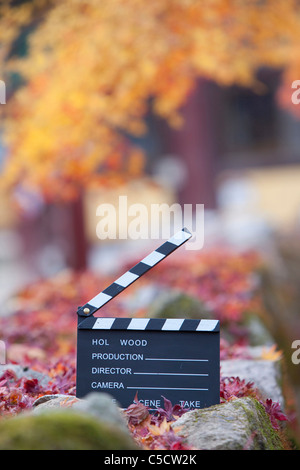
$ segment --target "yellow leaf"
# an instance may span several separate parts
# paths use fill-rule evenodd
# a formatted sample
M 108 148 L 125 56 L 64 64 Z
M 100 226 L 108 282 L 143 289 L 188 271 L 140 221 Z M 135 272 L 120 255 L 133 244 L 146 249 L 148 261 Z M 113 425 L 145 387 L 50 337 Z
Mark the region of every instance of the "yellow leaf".
M 278 350 L 277 349 L 277 345 L 273 345 L 269 348 L 264 347 L 262 350 L 261 357 L 261 358 L 265 360 L 274 361 L 279 361 L 282 357 L 282 351 Z

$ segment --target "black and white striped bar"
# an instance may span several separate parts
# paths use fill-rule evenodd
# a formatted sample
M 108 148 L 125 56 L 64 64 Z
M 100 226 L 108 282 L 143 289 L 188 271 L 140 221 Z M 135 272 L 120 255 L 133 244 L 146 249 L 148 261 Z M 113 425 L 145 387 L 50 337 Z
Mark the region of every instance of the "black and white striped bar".
M 90 317 L 79 325 L 79 329 L 106 330 L 116 330 L 157 331 L 179 331 L 202 332 L 215 332 L 219 331 L 219 320 L 205 319 L 198 320 L 192 319 L 176 319 L 132 318 L 116 318 L 106 317 L 98 318 Z
M 144 258 L 132 268 L 120 277 L 112 284 L 92 299 L 86 304 L 79 308 L 77 312 L 79 316 L 87 317 L 92 315 L 99 309 L 106 304 L 143 275 L 165 258 L 190 239 L 192 235 L 188 229 L 184 228 L 176 234 L 158 248 Z

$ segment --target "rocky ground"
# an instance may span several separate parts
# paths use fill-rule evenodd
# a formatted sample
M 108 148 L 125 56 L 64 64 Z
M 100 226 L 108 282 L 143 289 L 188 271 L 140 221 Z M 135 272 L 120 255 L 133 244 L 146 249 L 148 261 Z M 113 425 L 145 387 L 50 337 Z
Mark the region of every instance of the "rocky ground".
M 103 393 L 94 393 L 83 399 L 75 398 L 76 370 L 76 315 L 74 305 L 82 305 L 82 300 L 90 298 L 99 290 L 99 285 L 109 285 L 109 280 L 97 278 L 87 273 L 73 275 L 69 273 L 52 280 L 35 284 L 24 291 L 6 310 L 0 320 L 0 330 L 7 346 L 6 364 L 0 365 L 0 449 L 110 449 L 179 450 L 186 449 L 209 450 L 256 450 L 293 449 L 295 445 L 286 431 L 291 419 L 289 397 L 286 401 L 286 379 L 282 354 L 257 314 L 259 304 L 252 290 L 252 271 L 256 261 L 248 255 L 225 258 L 223 253 L 221 258 L 217 255 L 187 262 L 186 276 L 182 278 L 176 262 L 164 268 L 149 281 L 144 281 L 126 297 L 105 312 L 106 316 L 127 316 L 133 312 L 137 316 L 196 318 L 214 317 L 221 320 L 221 365 L 220 404 L 204 409 L 187 411 L 165 400 L 164 408 L 152 413 L 138 401 L 123 410 L 111 401 L 111 397 Z
M 259 348 L 254 348 L 248 359 L 234 359 L 221 361 L 221 403 L 209 408 L 184 412 L 178 417 L 169 413 L 161 414 L 158 419 L 151 418 L 146 407 L 138 403 L 124 410 L 114 404 L 110 396 L 104 393 L 92 393 L 84 399 L 77 399 L 74 395 L 64 394 L 45 394 L 32 401 L 31 407 L 11 418 L 0 421 L 0 449 L 101 449 L 106 450 L 117 449 L 124 450 L 140 448 L 145 449 L 159 449 L 238 450 L 276 450 L 289 448 L 285 435 L 284 426 L 286 417 L 284 413 L 284 399 L 281 387 L 282 378 L 280 360 L 266 360 L 258 357 Z M 9 372 L 15 374 L 16 380 L 35 381 L 46 389 L 50 379 L 47 375 L 18 365 L 9 364 L 0 367 L 0 376 L 4 377 Z

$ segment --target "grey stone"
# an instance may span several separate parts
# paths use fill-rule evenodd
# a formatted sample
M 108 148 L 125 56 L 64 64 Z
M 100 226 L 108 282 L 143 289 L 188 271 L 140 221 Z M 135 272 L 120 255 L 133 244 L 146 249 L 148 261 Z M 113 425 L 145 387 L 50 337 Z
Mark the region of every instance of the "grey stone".
M 270 398 L 274 401 L 280 403 L 282 409 L 284 409 L 284 399 L 281 388 L 281 368 L 280 361 L 274 361 L 258 359 L 230 359 L 230 360 L 221 360 L 221 376 L 226 377 L 238 377 L 243 380 L 254 383 L 254 387 L 258 389 L 264 399 Z
M 105 393 L 98 393 L 94 392 L 89 394 L 82 400 L 70 395 L 46 395 L 37 399 L 33 404 L 33 414 L 40 414 L 60 410 L 63 408 L 70 408 L 74 411 L 87 415 L 89 415 L 99 420 L 110 424 L 117 425 L 127 431 L 127 422 L 121 410 L 110 395 Z
M 124 415 L 122 413 L 121 409 L 118 405 L 110 395 L 105 393 L 92 392 L 83 399 L 79 400 L 73 404 L 72 408 L 76 411 L 82 412 L 86 414 L 89 414 L 95 418 L 105 422 L 123 427 L 127 429 L 127 422 Z
M 269 417 L 265 411 L 263 406 L 256 400 L 245 396 L 244 398 L 234 399 L 230 401 L 204 409 L 199 409 L 188 412 L 181 416 L 172 426 L 183 437 L 185 437 L 188 444 L 196 449 L 203 450 L 278 450 L 283 448 L 278 434 L 273 429 Z
M 35 407 L 42 405 L 46 406 L 45 404 L 51 400 L 59 400 L 57 399 L 63 400 L 61 401 L 68 399 L 66 398 L 74 399 L 74 396 L 61 394 L 54 394 L 52 395 L 44 395 L 38 398 L 34 401 L 32 406 Z
M 29 368 L 16 364 L 6 364 L 4 365 L 0 365 L 0 377 L 7 370 L 12 370 L 15 374 L 18 380 L 24 377 L 28 379 L 36 379 L 38 380 L 40 385 L 44 387 L 47 386 L 50 380 L 50 377 L 44 374 Z
M 43 397 L 39 397 L 33 404 L 33 414 L 39 414 L 53 410 L 57 410 L 70 407 L 78 400 L 75 396 L 59 394 L 57 395 L 44 395 Z

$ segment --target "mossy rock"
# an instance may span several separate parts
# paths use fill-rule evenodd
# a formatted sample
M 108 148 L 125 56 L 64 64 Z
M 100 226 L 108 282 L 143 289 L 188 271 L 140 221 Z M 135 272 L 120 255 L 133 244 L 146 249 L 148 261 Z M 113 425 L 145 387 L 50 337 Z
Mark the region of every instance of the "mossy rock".
M 0 423 L 0 450 L 134 450 L 138 449 L 129 433 L 125 433 L 115 426 L 108 425 L 83 414 L 68 411 L 53 412 L 41 415 L 26 414 L 11 418 L 4 418 Z
M 248 397 L 244 397 L 231 400 L 227 402 L 212 406 L 208 408 L 194 410 L 186 413 L 177 420 L 172 427 L 177 428 L 180 435 L 186 438 L 189 445 L 201 450 L 283 450 L 283 445 L 280 436 L 273 428 L 270 419 L 261 403 L 254 398 Z
M 195 319 L 210 318 L 211 316 L 207 307 L 197 299 L 189 295 L 176 291 L 174 292 L 161 294 L 152 305 L 149 309 L 148 316 L 152 318 L 180 318 Z

